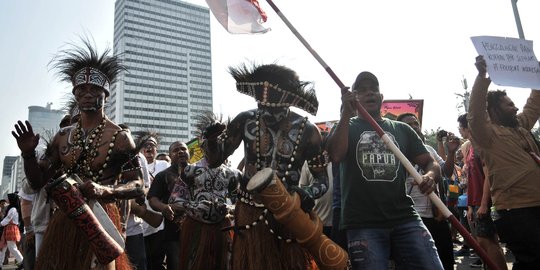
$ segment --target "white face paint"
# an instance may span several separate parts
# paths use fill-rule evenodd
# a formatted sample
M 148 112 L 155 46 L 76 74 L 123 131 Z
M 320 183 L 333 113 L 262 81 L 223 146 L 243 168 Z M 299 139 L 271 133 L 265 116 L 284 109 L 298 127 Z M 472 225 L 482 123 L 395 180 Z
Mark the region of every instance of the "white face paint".
M 260 107 L 261 112 L 261 116 L 265 121 L 268 125 L 270 125 L 278 123 L 287 117 L 289 114 L 290 109 L 287 107 Z
M 76 88 L 74 92 L 75 97 L 77 101 L 79 109 L 82 111 L 91 112 L 100 110 L 104 105 L 106 95 L 104 90 L 102 88 L 89 84 L 81 85 Z

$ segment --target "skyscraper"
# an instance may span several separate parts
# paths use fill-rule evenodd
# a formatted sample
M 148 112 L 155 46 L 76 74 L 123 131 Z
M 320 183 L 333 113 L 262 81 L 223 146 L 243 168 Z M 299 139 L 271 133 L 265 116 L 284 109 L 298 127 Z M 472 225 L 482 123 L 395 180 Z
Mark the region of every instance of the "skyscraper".
M 12 172 L 12 168 L 18 157 L 16 156 L 5 156 L 3 164 L 3 169 L 0 188 L 0 199 L 4 199 L 7 198 L 7 194 L 14 191 L 10 191 L 11 184 L 10 184 Z
M 127 124 L 132 131 L 149 130 L 157 131 L 162 137 L 160 151 L 166 151 L 171 143 L 177 140 L 187 141 L 193 137 L 193 116 L 204 111 L 213 109 L 212 98 L 210 25 L 210 14 L 208 8 L 176 0 L 116 0 L 115 8 L 114 53 L 122 60 L 128 71 L 121 74 L 117 83 L 113 86 L 106 111 L 108 116 L 117 123 Z
M 56 133 L 59 129 L 59 124 L 62 119 L 66 113 L 66 111 L 62 110 L 51 109 L 52 103 L 47 103 L 46 107 L 38 106 L 29 106 L 28 109 L 29 109 L 28 120 L 32 126 L 34 132 L 40 134 L 40 143 L 43 148 L 46 140 L 50 140 Z
M 34 133 L 41 135 L 40 136 L 40 141 L 36 149 L 39 154 L 43 154 L 45 150 L 47 142 L 50 142 L 59 129 L 59 123 L 66 113 L 66 111 L 62 110 L 51 109 L 52 103 L 47 103 L 45 107 L 39 106 L 28 106 L 28 120 L 32 126 Z M 23 169 L 23 162 L 20 156 L 12 157 L 6 156 L 4 162 L 4 166 L 2 180 L 2 189 L 0 191 L 5 193 L 18 191 L 20 189 L 22 180 L 25 176 Z

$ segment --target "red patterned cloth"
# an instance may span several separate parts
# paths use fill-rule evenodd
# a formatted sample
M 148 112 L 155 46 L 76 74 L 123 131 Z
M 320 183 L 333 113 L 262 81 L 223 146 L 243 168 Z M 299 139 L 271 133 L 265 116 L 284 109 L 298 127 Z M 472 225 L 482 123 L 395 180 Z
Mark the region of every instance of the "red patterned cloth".
M 10 222 L 9 224 L 4 227 L 3 236 L 3 237 L 6 241 L 10 241 L 19 242 L 21 239 L 21 237 L 19 229 L 17 225 L 15 224 Z

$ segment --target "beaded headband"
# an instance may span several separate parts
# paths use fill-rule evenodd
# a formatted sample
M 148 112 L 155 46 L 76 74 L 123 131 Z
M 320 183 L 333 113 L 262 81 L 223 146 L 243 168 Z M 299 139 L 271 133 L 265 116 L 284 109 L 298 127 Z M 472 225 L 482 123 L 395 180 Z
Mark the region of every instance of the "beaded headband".
M 155 143 L 157 147 L 158 146 L 160 145 L 160 139 L 161 139 L 158 133 L 154 131 L 150 130 L 146 130 L 142 131 L 136 131 L 132 133 L 135 137 L 135 141 L 136 147 L 138 150 L 142 149 L 145 143 L 151 141 L 149 142 Z
M 99 70 L 95 68 L 89 67 L 84 67 L 75 73 L 72 79 L 73 88 L 73 92 L 77 86 L 85 84 L 90 84 L 98 86 L 104 89 L 108 97 L 109 93 L 110 87 L 110 82 L 106 75 Z
M 301 109 L 313 115 L 316 115 L 318 108 L 318 104 L 314 104 L 307 99 L 291 91 L 279 87 L 279 85 L 274 85 L 267 81 L 262 82 L 237 82 L 236 85 L 239 92 L 255 98 L 258 104 L 269 107 L 286 107 L 293 106 Z
M 153 143 L 156 147 L 158 144 L 157 140 L 153 137 L 148 137 L 147 139 L 143 139 L 142 143 L 143 145 L 149 143 Z

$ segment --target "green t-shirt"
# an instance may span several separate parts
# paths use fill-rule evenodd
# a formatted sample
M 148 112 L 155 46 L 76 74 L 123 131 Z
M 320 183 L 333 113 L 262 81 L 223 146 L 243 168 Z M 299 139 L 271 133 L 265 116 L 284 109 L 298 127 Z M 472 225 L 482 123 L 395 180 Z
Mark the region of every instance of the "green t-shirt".
M 342 176 L 342 216 L 341 229 L 368 228 L 389 228 L 407 221 L 420 219 L 413 207 L 413 201 L 406 193 L 405 183 L 406 179 L 406 170 L 398 159 L 385 144 L 367 121 L 355 117 L 349 121 L 348 151 L 345 158 L 340 164 L 340 172 Z M 409 160 L 421 154 L 428 153 L 421 140 L 414 130 L 404 123 L 383 118 L 378 123 L 388 136 Z

